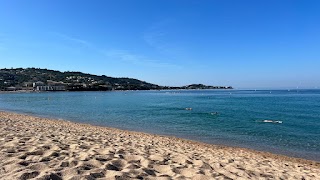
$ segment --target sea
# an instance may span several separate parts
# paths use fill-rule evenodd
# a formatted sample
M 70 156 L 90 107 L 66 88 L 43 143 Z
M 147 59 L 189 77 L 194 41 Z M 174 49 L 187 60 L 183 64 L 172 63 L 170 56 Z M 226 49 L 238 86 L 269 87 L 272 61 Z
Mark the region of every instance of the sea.
M 0 110 L 58 119 L 63 119 L 77 122 L 122 129 L 183 138 L 213 144 L 247 148 L 295 157 L 320 161 L 320 90 L 296 90 L 190 90 L 146 91 L 122 91 L 100 92 L 62 92 L 4 93 L 0 94 Z

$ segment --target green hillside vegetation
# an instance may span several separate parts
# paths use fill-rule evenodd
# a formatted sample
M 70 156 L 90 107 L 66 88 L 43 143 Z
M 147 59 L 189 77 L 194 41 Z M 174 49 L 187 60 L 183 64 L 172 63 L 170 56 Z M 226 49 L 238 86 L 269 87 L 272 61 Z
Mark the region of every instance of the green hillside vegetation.
M 115 78 L 102 75 L 102 76 L 95 75 L 78 72 L 62 72 L 53 70 L 34 68 L 17 68 L 15 69 L 0 69 L 0 89 L 3 90 L 8 87 L 15 87 L 21 89 L 33 86 L 33 83 L 39 82 L 43 82 L 43 85 L 61 85 L 66 86 L 67 90 L 106 90 L 139 90 L 160 89 L 161 87 L 157 85 L 149 83 L 135 79 L 129 78 Z
M 35 90 L 36 86 L 45 86 L 56 87 L 58 86 L 63 87 L 63 90 L 74 91 L 99 91 L 122 90 L 149 90 L 172 89 L 228 89 L 233 87 L 207 86 L 200 84 L 195 84 L 187 86 L 179 87 L 175 87 L 161 86 L 136 79 L 130 78 L 116 78 L 103 75 L 95 75 L 79 72 L 71 72 L 69 71 L 63 72 L 52 70 L 36 68 L 13 68 L 11 69 L 0 69 L 0 90 Z

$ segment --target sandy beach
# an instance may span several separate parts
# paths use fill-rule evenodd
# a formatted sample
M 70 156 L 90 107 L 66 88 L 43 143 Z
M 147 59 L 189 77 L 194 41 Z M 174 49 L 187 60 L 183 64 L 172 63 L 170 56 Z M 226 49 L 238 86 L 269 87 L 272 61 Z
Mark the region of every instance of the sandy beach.
M 283 156 L 241 148 L 217 146 L 176 138 L 128 131 L 58 120 L 42 118 L 6 112 L 0 112 L 0 179 L 103 179 L 197 179 L 201 180 L 210 179 L 320 179 L 320 163 L 318 162 Z

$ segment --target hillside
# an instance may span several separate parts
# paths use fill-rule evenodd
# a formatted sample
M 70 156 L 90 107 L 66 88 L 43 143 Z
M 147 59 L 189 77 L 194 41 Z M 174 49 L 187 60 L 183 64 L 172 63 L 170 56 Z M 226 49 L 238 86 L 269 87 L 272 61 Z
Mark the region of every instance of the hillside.
M 161 86 L 136 79 L 130 78 L 119 78 L 109 77 L 104 75 L 100 76 L 96 75 L 79 72 L 71 72 L 69 71 L 63 72 L 52 70 L 36 68 L 13 68 L 11 69 L 0 69 L 0 90 L 45 90 L 89 91 L 99 91 L 122 90 L 149 90 L 172 89 L 232 89 L 232 87 L 216 86 L 208 86 L 201 84 L 194 84 L 187 86 L 177 87 Z
M 0 89 L 3 90 L 8 87 L 15 87 L 19 89 L 24 89 L 29 88 L 34 86 L 34 83 L 44 85 L 59 86 L 66 86 L 66 90 L 126 90 L 140 90 L 161 89 L 161 87 L 157 85 L 149 83 L 135 79 L 129 78 L 117 78 L 105 76 L 104 75 L 100 76 L 96 75 L 88 74 L 80 72 L 62 72 L 53 70 L 34 68 L 17 68 L 15 69 L 0 69 Z

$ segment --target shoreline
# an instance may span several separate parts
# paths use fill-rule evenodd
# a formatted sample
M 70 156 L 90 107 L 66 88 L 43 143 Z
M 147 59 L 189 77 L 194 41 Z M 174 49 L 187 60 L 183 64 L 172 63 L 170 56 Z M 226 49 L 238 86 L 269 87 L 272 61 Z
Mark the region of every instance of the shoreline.
M 138 131 L 133 130 L 129 130 L 112 127 L 96 125 L 88 123 L 78 122 L 73 121 L 69 119 L 58 118 L 54 118 L 50 116 L 40 115 L 35 115 L 21 112 L 21 113 L 13 111 L 5 110 L 1 110 L 0 108 L 0 116 L 2 112 L 3 113 L 15 115 L 19 115 L 26 116 L 53 121 L 64 122 L 71 123 L 79 125 L 82 125 L 94 128 L 102 128 L 102 129 L 118 131 L 127 133 L 131 133 L 141 135 L 146 135 L 163 138 L 168 138 L 172 140 L 176 140 L 180 141 L 184 143 L 189 143 L 194 144 L 199 146 L 210 147 L 218 148 L 222 149 L 226 149 L 230 150 L 231 149 L 250 151 L 253 153 L 261 154 L 263 156 L 269 156 L 272 158 L 277 158 L 294 162 L 297 162 L 309 164 L 314 164 L 320 168 L 320 161 L 315 160 L 296 157 L 282 154 L 272 153 L 274 152 L 256 150 L 256 149 L 237 146 L 228 145 L 220 144 L 214 144 L 185 138 L 179 137 L 177 137 L 173 135 L 164 135 Z M 1 115 L 0 117 L 0 122 L 1 120 Z
M 24 90 L 6 91 L 0 90 L 0 94 L 20 93 L 37 93 L 60 92 L 119 92 L 136 91 L 201 91 L 201 90 L 205 91 L 209 90 L 216 91 L 236 90 L 238 89 L 231 88 L 233 89 L 223 88 L 217 89 L 153 89 L 143 90 L 145 89 L 137 90 L 83 90 L 79 91 L 65 90 L 54 90 L 46 91 L 28 90 Z
M 203 141 L 199 140 L 191 139 L 184 137 L 178 137 L 174 135 L 159 134 L 150 132 L 145 132 L 137 130 L 131 129 L 123 129 L 115 127 L 111 127 L 103 125 L 86 123 L 84 122 L 78 122 L 73 119 L 59 118 L 53 116 L 47 115 L 42 115 L 34 114 L 30 112 L 17 111 L 11 110 L 0 109 L 0 112 L 15 114 L 20 115 L 30 116 L 38 118 L 46 119 L 56 121 L 54 120 L 60 121 L 64 121 L 78 124 L 82 124 L 90 126 L 116 130 L 128 132 L 139 133 L 148 135 L 152 135 L 161 137 L 165 137 L 187 141 L 189 141 L 193 143 L 196 143 L 208 146 L 215 146 L 227 148 L 234 148 L 241 149 L 249 151 L 252 151 L 256 153 L 264 153 L 268 155 L 269 156 L 275 156 L 278 158 L 280 158 L 293 161 L 302 160 L 300 161 L 305 161 L 308 163 L 312 162 L 319 163 L 320 165 L 320 160 L 313 159 L 311 158 L 307 158 L 291 155 L 284 153 L 279 153 L 266 150 L 261 150 L 249 147 L 237 146 L 237 145 L 222 143 L 216 143 L 218 144 Z
M 56 175 L 66 179 L 79 176 L 89 176 L 99 169 L 101 176 L 109 178 L 123 177 L 136 178 L 140 176 L 147 178 L 172 178 L 207 179 L 225 177 L 233 179 L 239 177 L 246 178 L 278 178 L 296 178 L 315 179 L 320 178 L 320 162 L 274 154 L 245 148 L 209 144 L 180 138 L 119 129 L 74 122 L 58 119 L 45 118 L 4 111 L 0 111 L 0 121 L 2 132 L 0 139 L 0 162 L 4 170 L 0 168 L 0 175 L 7 175 L 13 179 L 33 173 L 36 177 Z M 55 147 L 35 154 L 33 146 L 40 148 L 54 142 Z M 27 145 L 27 149 L 21 149 L 19 142 L 26 136 L 33 140 L 31 147 L 23 141 L 22 145 Z M 66 162 L 70 163 L 77 160 L 77 165 L 61 168 L 61 163 Z M 79 169 L 83 168 L 83 164 L 94 167 L 88 171 L 77 173 Z M 23 159 L 16 158 L 15 153 L 20 156 L 28 150 L 27 157 Z M 108 156 L 110 160 L 100 161 L 100 156 Z M 49 158 L 49 161 L 41 161 L 41 158 Z M 50 168 L 52 163 L 59 167 Z M 36 130 L 37 134 L 33 134 L 32 130 Z M 41 165 L 41 169 L 33 168 Z M 52 157 L 49 153 L 58 155 Z M 8 133 L 12 137 L 8 139 Z M 86 148 L 80 148 L 82 144 Z M 63 155 L 63 152 L 70 155 Z M 69 146 L 63 148 L 59 146 Z

